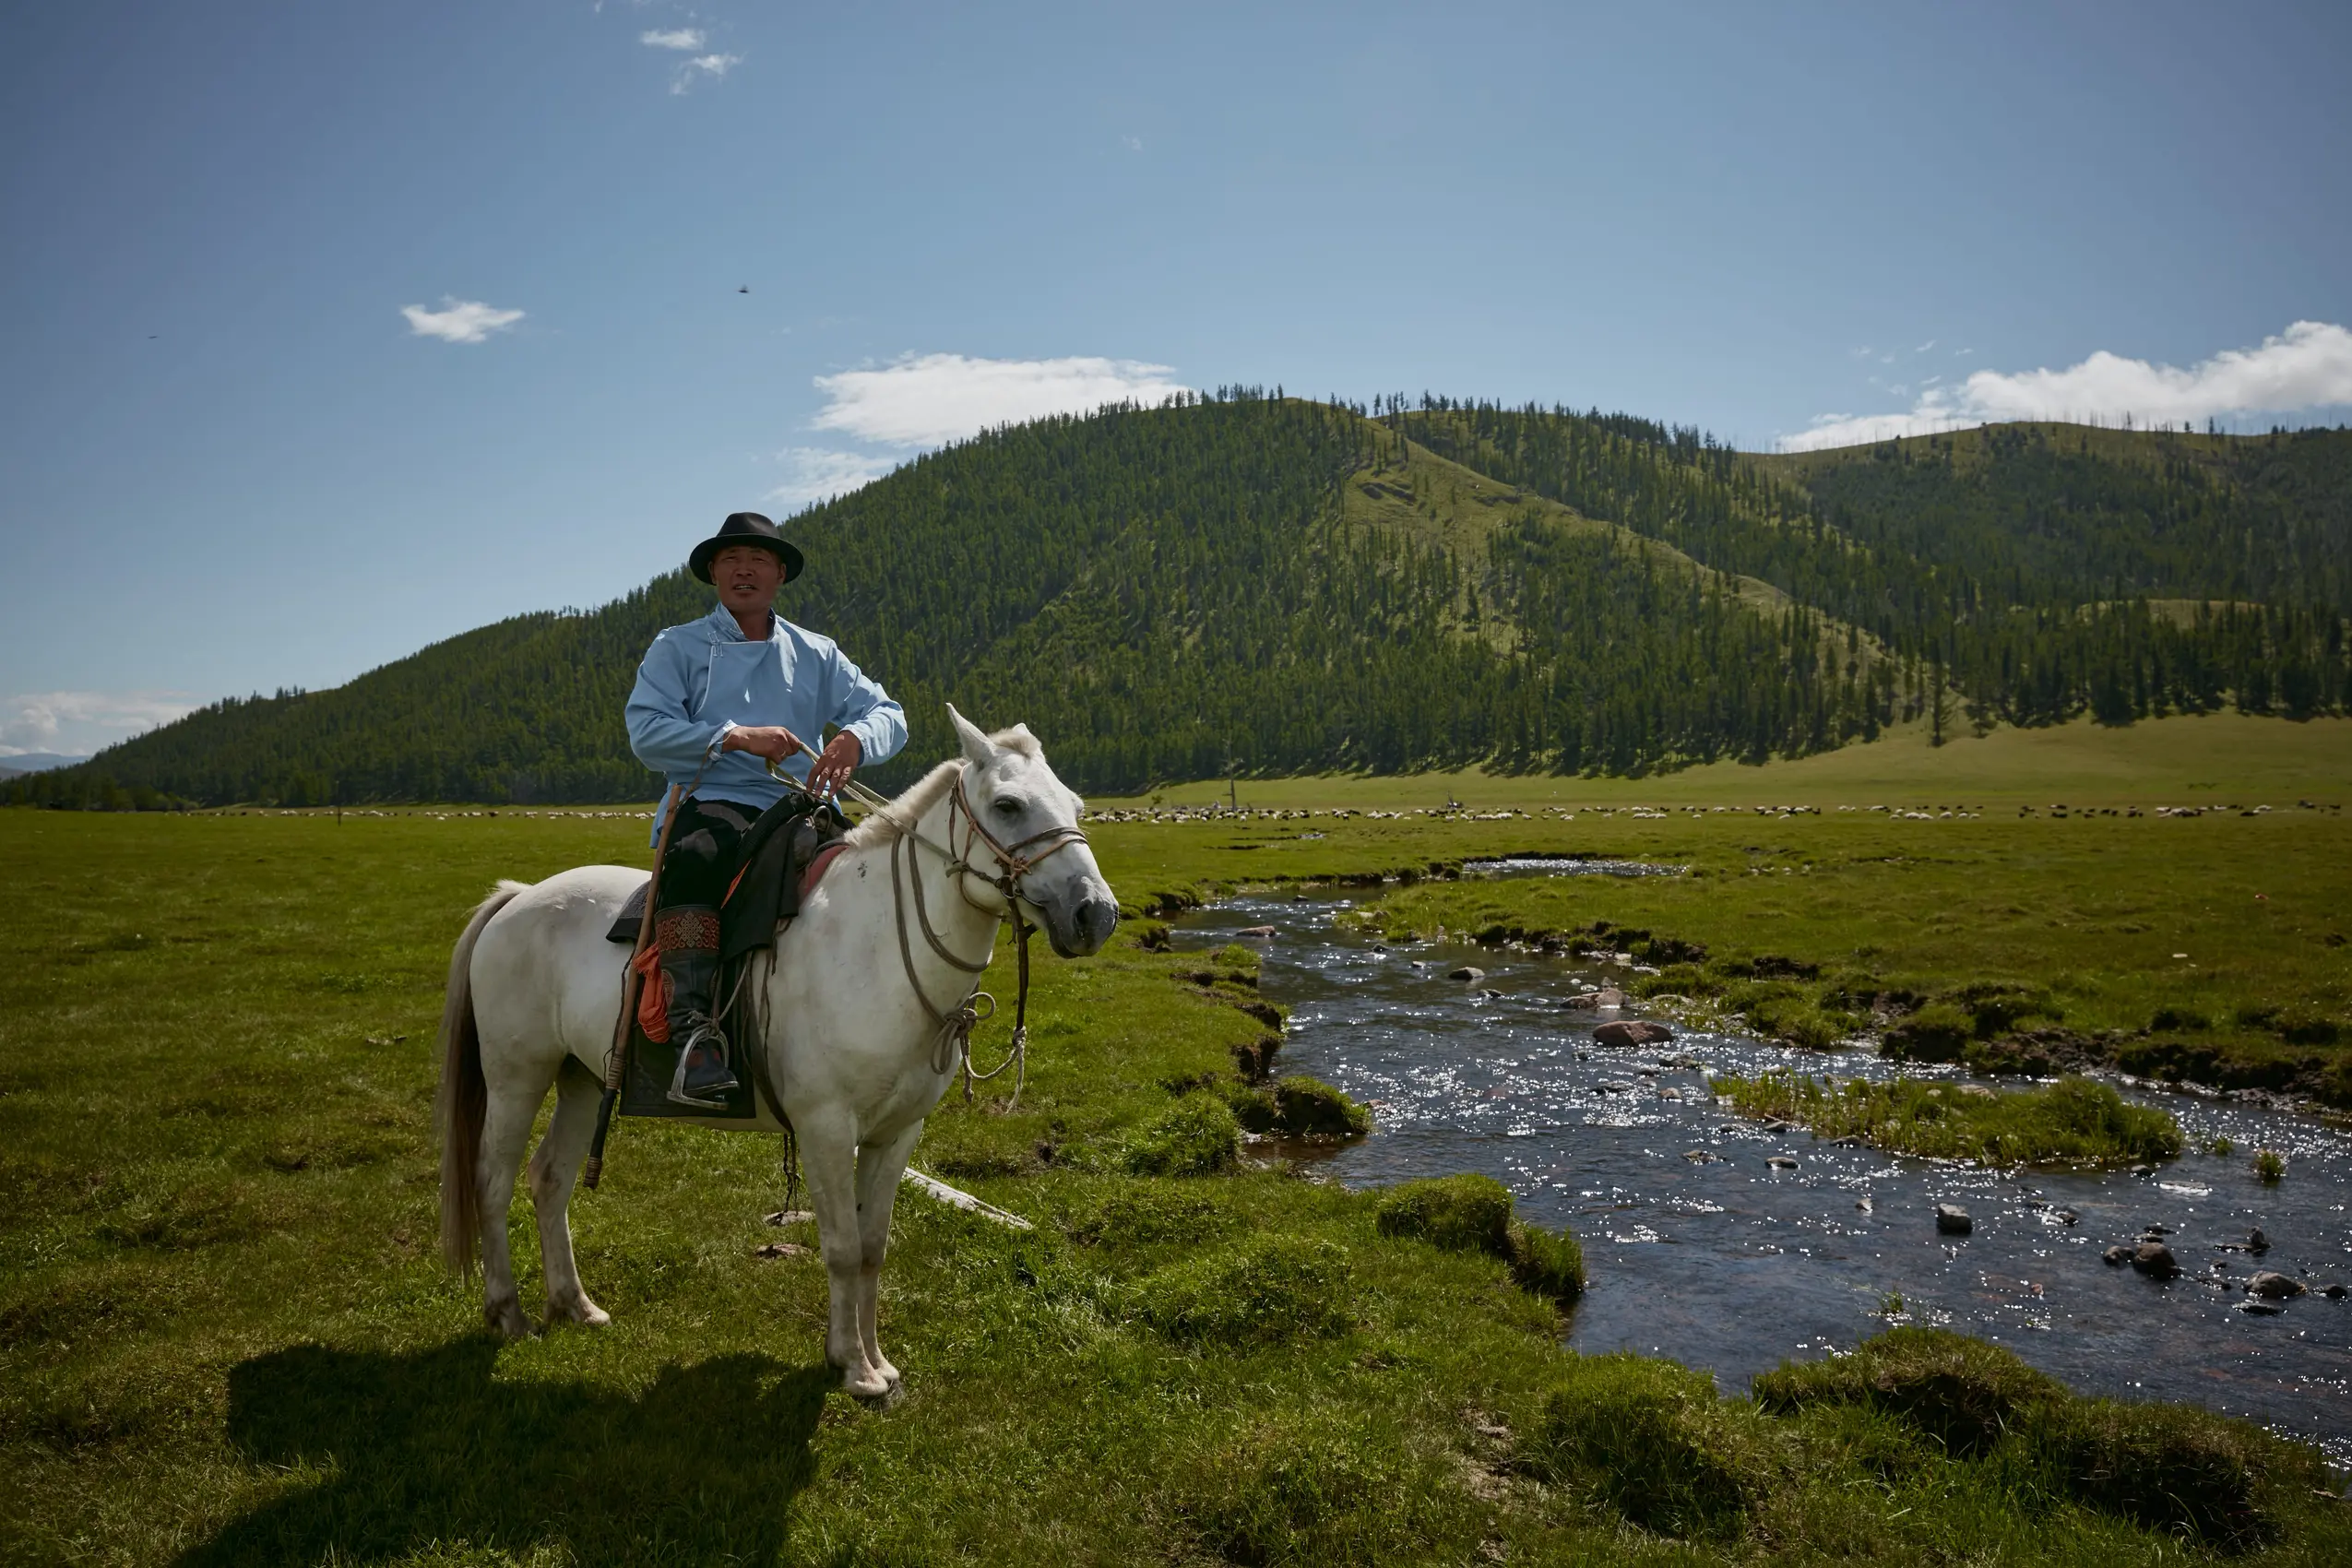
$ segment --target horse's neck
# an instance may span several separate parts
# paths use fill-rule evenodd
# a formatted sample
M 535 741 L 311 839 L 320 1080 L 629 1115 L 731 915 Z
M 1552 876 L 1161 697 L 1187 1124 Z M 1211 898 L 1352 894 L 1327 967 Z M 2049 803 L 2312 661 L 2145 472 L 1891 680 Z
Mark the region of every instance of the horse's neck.
M 876 885 L 891 902 L 880 916 L 897 929 L 882 940 L 897 953 L 881 958 L 884 986 L 905 986 L 909 966 L 924 1004 L 931 1010 L 951 1010 L 960 1005 L 978 982 L 978 974 L 947 962 L 934 948 L 931 936 L 964 964 L 984 964 L 989 960 L 1000 919 L 968 899 L 950 856 L 968 848 L 955 836 L 953 796 L 944 793 L 914 824 L 914 831 L 869 851 L 882 861 L 886 877 L 861 879 L 861 887 Z

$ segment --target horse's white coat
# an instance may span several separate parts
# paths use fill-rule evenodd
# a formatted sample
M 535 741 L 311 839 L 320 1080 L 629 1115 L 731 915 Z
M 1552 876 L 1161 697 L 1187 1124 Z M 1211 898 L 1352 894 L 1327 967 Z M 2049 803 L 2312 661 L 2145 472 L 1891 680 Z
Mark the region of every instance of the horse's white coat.
M 829 1277 L 831 1306 L 826 1350 L 852 1395 L 882 1396 L 900 1379 L 876 1342 L 876 1288 L 899 1180 L 928 1113 L 953 1082 L 958 1062 L 933 1065 L 938 1028 L 911 990 L 899 953 L 890 847 L 909 813 L 917 832 L 900 847 L 901 874 L 920 874 L 931 923 L 950 951 L 975 964 L 988 958 L 1005 901 L 989 884 L 1000 872 L 987 846 L 951 829 L 952 782 L 960 770 L 971 808 L 1002 845 L 1075 822 L 1083 802 L 1060 783 L 1025 727 L 987 737 L 951 709 L 965 752 L 860 826 L 779 942 L 766 1004 L 768 1077 L 794 1126 Z M 549 1315 L 598 1325 L 610 1320 L 582 1289 L 571 1247 L 566 1208 L 589 1141 L 622 994 L 624 954 L 605 934 L 644 872 L 589 865 L 526 887 L 503 883 L 454 954 L 449 1033 L 457 1030 L 469 989 L 484 1098 L 478 1157 L 471 1161 L 480 1204 L 485 1317 L 509 1336 L 530 1331 L 518 1300 L 505 1222 L 533 1119 L 552 1086 L 559 1095 L 552 1124 L 530 1162 L 529 1187 L 540 1231 Z M 1065 956 L 1097 951 L 1115 922 L 1116 900 L 1082 840 L 1053 853 L 1021 882 L 1023 907 Z M 911 901 L 905 912 L 914 970 L 932 1008 L 951 1013 L 973 980 L 938 957 L 916 924 Z M 451 1230 L 453 1171 L 444 1169 L 445 1232 L 471 1253 L 462 1224 Z M 957 879 L 928 844 L 964 853 L 978 875 Z M 467 1129 L 452 1124 L 444 1133 L 462 1153 Z M 465 1071 L 453 1050 L 444 1078 Z M 760 1126 L 779 1130 L 762 1105 Z

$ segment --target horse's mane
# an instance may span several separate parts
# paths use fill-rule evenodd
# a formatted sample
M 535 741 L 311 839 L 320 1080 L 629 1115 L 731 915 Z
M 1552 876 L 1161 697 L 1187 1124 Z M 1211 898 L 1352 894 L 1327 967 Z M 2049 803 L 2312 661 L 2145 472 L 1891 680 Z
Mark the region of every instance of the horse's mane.
M 885 809 L 873 810 L 847 836 L 843 843 L 851 849 L 880 846 L 906 834 L 946 793 L 966 765 L 959 755 L 939 763 L 918 782 L 890 801 Z M 1039 742 L 1023 723 L 988 737 L 996 746 L 1034 760 L 1043 755 Z

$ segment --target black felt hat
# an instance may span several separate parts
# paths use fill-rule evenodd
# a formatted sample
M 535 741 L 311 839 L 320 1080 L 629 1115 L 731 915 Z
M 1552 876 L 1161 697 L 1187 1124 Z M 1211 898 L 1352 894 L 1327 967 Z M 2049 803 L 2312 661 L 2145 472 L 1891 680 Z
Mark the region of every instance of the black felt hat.
M 753 546 L 766 549 L 778 555 L 784 568 L 784 580 L 789 582 L 802 574 L 804 563 L 801 551 L 781 537 L 773 520 L 757 513 L 739 512 L 728 516 L 716 535 L 698 543 L 690 554 L 688 564 L 692 575 L 707 584 L 712 583 L 711 562 L 719 552 L 734 546 Z

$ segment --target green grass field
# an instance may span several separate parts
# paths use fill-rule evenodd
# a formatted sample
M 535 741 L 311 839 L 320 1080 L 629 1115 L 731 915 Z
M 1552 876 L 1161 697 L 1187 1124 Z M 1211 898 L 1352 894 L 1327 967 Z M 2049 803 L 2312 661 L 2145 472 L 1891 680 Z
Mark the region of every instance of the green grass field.
M 1980 739 L 1962 728 L 1942 746 L 1932 746 L 1924 722 L 1894 729 L 1878 742 L 1759 766 L 1726 762 L 1640 778 L 1496 774 L 1475 770 L 1402 776 L 1331 776 L 1238 781 L 1234 790 L 1243 807 L 1420 808 L 1455 800 L 1473 809 L 1582 804 L 1686 803 L 1745 805 L 1981 803 L 2002 806 L 2292 805 L 2303 798 L 2352 805 L 2352 719 L 2322 719 L 2301 723 L 2219 714 L 2164 719 L 2114 729 L 2084 722 L 2045 729 L 2002 728 Z M 1139 801 L 1098 801 L 1106 809 L 1158 800 L 1165 805 L 1225 802 L 1228 783 L 1221 780 L 1170 786 Z
M 2027 1382 L 1990 1348 L 1922 1349 L 1930 1396 L 1727 1399 L 1671 1364 L 1566 1351 L 1554 1300 L 1518 1282 L 1507 1257 L 1383 1231 L 1376 1201 L 1244 1159 L 1204 1176 L 1135 1174 L 1181 1167 L 1270 1030 L 1245 962 L 1147 950 L 1139 918 L 1097 959 L 1041 964 L 1024 1102 L 943 1105 L 917 1163 L 1039 1223 L 1027 1237 L 907 1196 L 884 1285 L 884 1335 L 909 1392 L 886 1413 L 847 1401 L 820 1364 L 826 1288 L 802 1229 L 766 1227 L 786 1191 L 771 1140 L 630 1121 L 616 1128 L 604 1189 L 575 1205 L 581 1267 L 615 1324 L 503 1347 L 481 1333 L 475 1295 L 435 1263 L 431 1039 L 449 942 L 493 878 L 644 857 L 642 819 L 577 814 L 112 816 L 0 811 L 8 967 L 0 1003 L 0 1561 L 35 1562 L 1518 1562 L 1812 1560 L 2156 1563 L 2226 1544 L 2282 1563 L 2345 1562 L 2352 1523 L 2308 1455 L 2199 1414 L 2077 1400 Z M 2341 819 L 2282 801 L 2264 817 L 1888 820 L 1866 812 L 1789 817 L 1702 814 L 1100 824 L 1095 837 L 1113 885 L 1135 906 L 1253 881 L 1374 876 L 1515 849 L 1688 860 L 1709 875 L 1644 883 L 1397 884 L 1376 918 L 1461 929 L 1490 912 L 1564 929 L 1604 918 L 1711 944 L 1709 957 L 1874 946 L 1882 974 L 2010 979 L 2059 999 L 2069 1028 L 2164 1004 L 2227 1012 L 2242 994 L 2344 1000 Z M 1949 1436 L 1986 1399 L 2015 1416 L 1982 1444 Z M 535 1301 L 535 1262 L 518 1206 L 526 1303 Z

